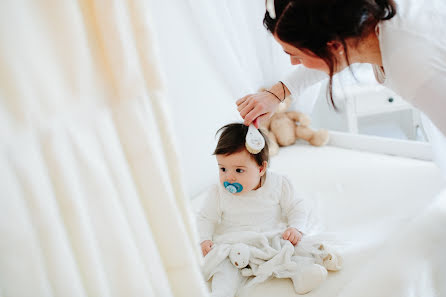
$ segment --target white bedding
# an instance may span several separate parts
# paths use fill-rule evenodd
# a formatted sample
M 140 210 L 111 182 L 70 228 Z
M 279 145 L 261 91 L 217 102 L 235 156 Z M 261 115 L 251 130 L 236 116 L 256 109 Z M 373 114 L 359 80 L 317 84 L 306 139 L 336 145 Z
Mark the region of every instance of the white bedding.
M 282 149 L 279 154 L 271 160 L 271 169 L 287 175 L 293 182 L 295 186 L 307 194 L 313 207 L 313 231 L 332 239 L 342 251 L 344 258 L 344 269 L 339 272 L 331 272 L 323 285 L 305 296 L 421 296 L 425 297 L 446 296 L 446 286 L 443 281 L 446 277 L 446 222 L 446 193 L 439 197 L 438 193 L 446 186 L 446 182 L 437 167 L 431 162 L 342 149 L 328 146 L 320 148 L 316 148 L 300 144 Z M 296 296 L 291 281 L 287 279 L 273 279 L 245 291 L 238 297 Z M 200 197 L 193 202 L 195 207 L 199 207 Z

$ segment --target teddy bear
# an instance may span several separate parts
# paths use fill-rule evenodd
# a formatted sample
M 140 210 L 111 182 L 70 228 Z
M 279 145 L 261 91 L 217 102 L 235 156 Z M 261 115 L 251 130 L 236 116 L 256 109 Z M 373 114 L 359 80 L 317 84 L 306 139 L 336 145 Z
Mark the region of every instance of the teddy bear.
M 322 146 L 328 143 L 329 137 L 328 130 L 322 129 L 316 131 L 310 128 L 311 119 L 306 115 L 297 111 L 287 111 L 287 110 L 291 104 L 291 98 L 288 96 L 280 103 L 272 117 L 267 121 L 262 123 L 260 127 L 267 137 L 269 141 L 269 153 L 271 156 L 277 154 L 280 146 L 288 146 L 294 144 L 297 139 L 302 139 L 314 146 Z

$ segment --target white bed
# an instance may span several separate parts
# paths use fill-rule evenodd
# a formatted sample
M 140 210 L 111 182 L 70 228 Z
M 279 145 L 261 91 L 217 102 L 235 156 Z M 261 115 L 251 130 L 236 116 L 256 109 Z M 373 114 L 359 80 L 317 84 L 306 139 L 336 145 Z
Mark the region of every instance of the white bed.
M 300 143 L 291 147 L 281 148 L 279 155 L 272 158 L 270 168 L 291 178 L 295 186 L 307 194 L 320 218 L 318 226 L 328 238 L 335 239 L 345 258 L 345 267 L 341 272 L 330 273 L 327 282 L 306 296 L 446 296 L 446 289 L 440 280 L 445 274 L 446 256 L 439 258 L 440 250 L 446 247 L 445 240 L 438 242 L 445 230 L 435 224 L 445 223 L 445 199 L 432 209 L 430 214 L 422 214 L 426 207 L 433 202 L 436 196 L 446 184 L 439 170 L 432 162 L 345 149 L 329 146 L 317 148 Z M 239 297 L 257 296 L 296 296 L 289 279 L 274 279 L 242 293 Z M 195 210 L 199 207 L 203 196 L 198 196 L 193 202 Z M 411 259 L 410 255 L 417 255 L 416 259 Z M 436 216 L 434 212 L 440 212 L 441 216 Z M 412 229 L 414 234 L 410 235 Z

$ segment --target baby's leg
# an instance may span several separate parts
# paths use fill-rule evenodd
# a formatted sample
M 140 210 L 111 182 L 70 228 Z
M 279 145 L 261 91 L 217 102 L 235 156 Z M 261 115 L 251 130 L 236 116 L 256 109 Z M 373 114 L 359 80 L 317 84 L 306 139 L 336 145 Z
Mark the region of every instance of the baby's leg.
M 326 279 L 327 275 L 327 270 L 322 266 L 317 264 L 311 263 L 298 263 L 299 268 L 296 274 L 291 277 L 295 291 L 299 294 L 305 294 L 311 291 L 316 288 Z M 307 262 L 305 257 L 303 262 Z
M 212 292 L 211 297 L 234 297 L 241 284 L 244 279 L 241 275 L 240 270 L 233 265 L 229 260 L 230 259 L 225 259 L 218 268 L 217 272 L 213 275 L 212 282 Z

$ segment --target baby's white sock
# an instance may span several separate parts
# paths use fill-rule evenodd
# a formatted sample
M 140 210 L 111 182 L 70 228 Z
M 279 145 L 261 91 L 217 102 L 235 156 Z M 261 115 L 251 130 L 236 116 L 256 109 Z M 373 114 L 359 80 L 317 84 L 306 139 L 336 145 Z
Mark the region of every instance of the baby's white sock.
M 306 265 L 295 275 L 290 279 L 292 279 L 295 291 L 299 294 L 305 294 L 311 291 L 317 287 L 326 279 L 327 275 L 327 270 L 323 266 L 316 264 L 309 264 L 311 265 Z

